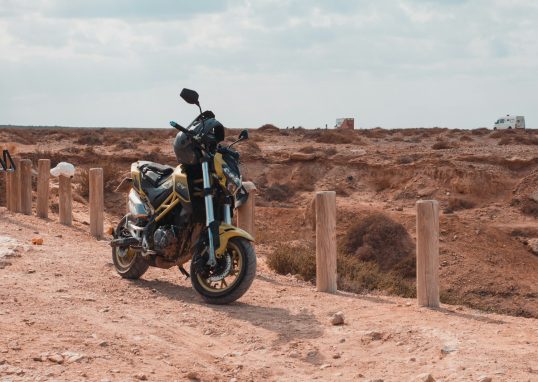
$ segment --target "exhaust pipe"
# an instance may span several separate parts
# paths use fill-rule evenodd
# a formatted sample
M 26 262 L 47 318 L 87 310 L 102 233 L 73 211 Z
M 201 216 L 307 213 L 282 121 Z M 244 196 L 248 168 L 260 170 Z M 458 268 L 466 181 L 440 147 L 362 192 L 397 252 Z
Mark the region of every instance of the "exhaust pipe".
M 111 240 L 109 244 L 110 244 L 111 247 L 120 247 L 135 246 L 139 246 L 140 244 L 139 240 L 135 238 L 131 237 L 127 238 L 120 238 Z

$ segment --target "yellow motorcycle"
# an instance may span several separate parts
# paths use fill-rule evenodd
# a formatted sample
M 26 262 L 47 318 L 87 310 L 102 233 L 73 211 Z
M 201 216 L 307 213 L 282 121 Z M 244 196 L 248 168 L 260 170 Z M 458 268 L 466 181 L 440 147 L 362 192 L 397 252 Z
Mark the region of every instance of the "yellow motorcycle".
M 114 231 L 111 243 L 113 263 L 117 272 L 124 278 L 136 279 L 142 276 L 150 266 L 167 269 L 176 266 L 186 277 L 190 277 L 193 288 L 210 304 L 227 304 L 240 298 L 249 288 L 255 278 L 256 268 L 256 257 L 251 234 L 232 225 L 233 211 L 247 200 L 249 194 L 242 185 L 242 179 L 239 167 L 239 153 L 233 149 L 233 145 L 248 138 L 248 130 L 243 130 L 236 141 L 228 146 L 222 145 L 225 129 L 210 110 L 202 112 L 197 91 L 183 89 L 180 95 L 187 103 L 197 105 L 201 113 L 185 128 L 172 121 L 170 125 L 179 130 L 172 145 L 179 165 L 175 167 L 142 160 L 131 165 L 131 177 L 123 181 L 131 186 L 129 194 L 129 212 L 122 219 Z M 190 274 L 183 266 L 191 259 Z

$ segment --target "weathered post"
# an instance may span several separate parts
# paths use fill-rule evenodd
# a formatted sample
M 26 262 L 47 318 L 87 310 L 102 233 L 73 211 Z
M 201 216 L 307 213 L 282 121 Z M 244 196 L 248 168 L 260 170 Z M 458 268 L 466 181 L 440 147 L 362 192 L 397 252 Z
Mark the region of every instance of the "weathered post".
M 437 201 L 433 200 L 421 200 L 416 202 L 417 208 L 417 213 L 416 217 L 417 231 L 416 252 L 417 260 L 416 269 L 417 275 L 416 280 L 418 305 L 435 308 L 439 306 L 440 302 L 439 293 L 439 279 L 438 275 L 439 259 L 439 205 Z
M 20 163 L 20 195 L 21 207 L 20 212 L 27 215 L 32 215 L 32 164 L 31 160 L 27 159 L 23 159 Z
M 12 212 L 20 212 L 21 208 L 20 195 L 20 161 L 21 161 L 19 157 L 14 157 L 13 160 L 16 170 L 8 173 L 8 209 Z
M 337 291 L 337 269 L 336 228 L 336 193 L 333 191 L 316 192 L 315 202 L 316 218 L 316 286 L 318 291 L 333 293 Z
M 253 182 L 243 182 L 243 185 L 249 194 L 248 199 L 237 211 L 237 215 L 238 227 L 255 236 L 255 201 L 256 187 Z
M 103 234 L 104 203 L 103 192 L 103 168 L 91 168 L 89 171 L 89 190 L 90 224 L 90 233 L 98 239 L 102 238 Z
M 37 200 L 36 213 L 38 217 L 44 218 L 48 218 L 49 200 L 49 188 L 50 168 L 51 164 L 50 159 L 38 159 L 38 169 L 37 192 Z
M 60 223 L 68 226 L 72 226 L 72 199 L 71 182 L 71 178 L 67 176 L 63 175 L 59 175 L 59 217 Z

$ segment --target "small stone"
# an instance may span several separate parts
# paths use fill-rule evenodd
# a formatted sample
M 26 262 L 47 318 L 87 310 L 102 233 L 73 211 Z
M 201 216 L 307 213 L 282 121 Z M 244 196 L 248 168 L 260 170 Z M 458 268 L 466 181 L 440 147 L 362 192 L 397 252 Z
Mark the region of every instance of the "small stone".
M 29 274 L 32 274 L 36 272 L 34 269 L 30 269 L 26 272 Z
M 237 382 L 238 381 L 237 378 L 232 378 L 228 381 L 231 382 Z
M 454 347 L 450 346 L 446 345 L 448 346 L 444 346 L 441 350 L 442 355 L 446 355 L 455 352 L 457 349 Z
M 321 370 L 323 370 L 330 367 L 332 366 L 329 364 L 322 364 L 320 367 Z
M 135 378 L 139 380 L 146 381 L 148 378 L 146 374 L 140 372 L 140 373 L 135 374 L 134 377 Z
M 373 341 L 377 341 L 382 339 L 383 338 L 383 334 L 379 332 L 375 331 L 370 331 L 366 333 L 365 336 L 366 337 L 371 340 Z
M 300 353 L 298 351 L 294 350 L 293 350 L 289 352 L 288 355 L 291 358 L 298 358 L 300 357 Z
M 538 238 L 533 238 L 528 240 L 527 244 L 529 248 L 529 249 L 533 254 L 538 255 Z
M 340 353 L 337 353 L 333 354 L 332 358 L 334 359 L 338 359 L 341 358 L 341 354 Z
M 43 245 L 43 238 L 39 237 L 34 237 L 33 239 L 32 237 L 31 243 L 34 245 Z
M 416 379 L 417 382 L 435 382 L 435 380 L 432 375 L 427 373 L 423 373 L 423 374 L 418 375 Z
M 344 316 L 343 312 L 339 311 L 332 316 L 330 321 L 332 325 L 343 325 L 344 323 Z
M 109 345 L 110 344 L 106 341 L 101 341 L 98 345 L 102 347 L 108 347 Z
M 64 360 L 64 358 L 59 354 L 52 354 L 54 355 L 49 355 L 48 358 L 49 361 L 59 364 L 63 364 Z
M 192 371 L 191 371 L 187 373 L 186 378 L 192 381 L 200 381 L 200 378 L 196 372 Z
M 492 382 L 492 378 L 487 376 L 480 376 L 478 380 L 478 382 Z

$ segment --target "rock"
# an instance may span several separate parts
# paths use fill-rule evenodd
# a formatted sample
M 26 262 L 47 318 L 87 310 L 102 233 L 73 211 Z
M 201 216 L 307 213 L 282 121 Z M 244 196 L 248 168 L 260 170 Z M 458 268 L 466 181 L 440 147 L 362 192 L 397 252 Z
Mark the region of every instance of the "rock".
M 487 376 L 480 376 L 478 380 L 478 382 L 492 382 L 492 378 Z
M 34 269 L 30 269 L 26 272 L 29 274 L 32 274 L 36 272 Z
M 321 370 L 323 370 L 327 368 L 329 368 L 332 366 L 329 364 L 322 364 L 320 367 Z
M 148 378 L 146 374 L 140 372 L 140 373 L 135 374 L 134 377 L 136 379 L 144 381 L 148 380 Z
M 332 325 L 343 325 L 344 323 L 344 316 L 343 312 L 339 311 L 340 312 L 336 312 L 331 318 L 330 321 Z
M 48 356 L 48 360 L 55 363 L 59 364 L 63 364 L 64 362 L 64 358 L 59 354 L 53 354 Z
M 298 351 L 294 350 L 293 350 L 289 352 L 288 355 L 291 358 L 298 358 L 300 357 L 300 353 Z
M 334 359 L 338 359 L 341 358 L 341 354 L 340 353 L 337 353 L 333 354 L 332 358 Z
M 452 346 L 446 345 L 441 349 L 441 353 L 442 355 L 446 355 L 456 351 L 457 350 L 456 348 Z
M 529 238 L 527 244 L 530 250 L 533 254 L 538 255 L 538 238 L 531 238 L 530 240 Z
M 435 380 L 432 376 L 432 375 L 427 373 L 423 373 L 423 374 L 418 375 L 416 379 L 417 382 L 435 382 Z
M 196 372 L 192 371 L 191 371 L 187 373 L 186 378 L 192 381 L 200 381 L 200 378 Z
M 370 331 L 366 333 L 364 337 L 372 341 L 377 341 L 382 339 L 383 338 L 383 334 L 379 332 L 375 331 Z
M 34 237 L 33 239 L 32 237 L 31 243 L 34 245 L 43 245 L 43 238 L 39 237 Z
M 530 193 L 528 197 L 530 198 L 528 199 L 534 200 L 532 201 L 538 202 L 538 191 L 533 191 L 535 192 Z
M 109 345 L 110 344 L 106 341 L 101 341 L 99 344 L 99 346 L 104 347 L 108 347 Z
M 403 211 L 403 207 L 402 206 L 398 206 L 394 209 L 397 211 Z
M 320 156 L 319 155 L 318 153 L 306 153 L 296 152 L 290 154 L 289 159 L 293 161 L 311 161 L 316 159 Z

